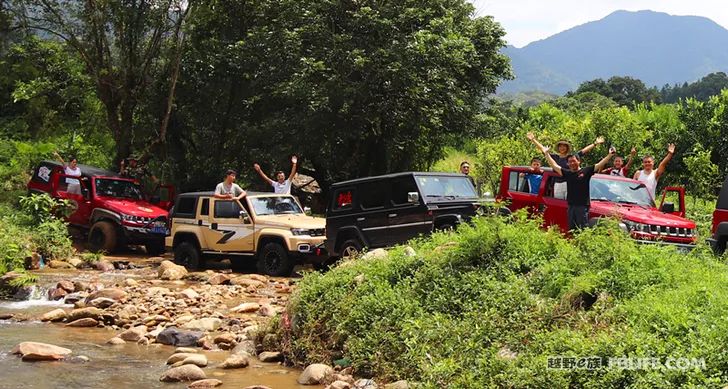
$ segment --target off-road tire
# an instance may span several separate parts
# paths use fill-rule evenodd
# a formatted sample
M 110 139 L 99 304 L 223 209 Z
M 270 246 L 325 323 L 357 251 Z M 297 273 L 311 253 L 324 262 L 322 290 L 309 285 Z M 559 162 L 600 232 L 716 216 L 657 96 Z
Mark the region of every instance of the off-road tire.
M 356 239 L 349 239 L 343 242 L 340 248 L 339 252 L 340 254 L 340 258 L 344 259 L 352 257 L 356 257 L 357 255 L 361 254 L 362 250 L 362 244 Z
M 288 254 L 287 250 L 281 245 L 275 242 L 269 242 L 263 246 L 258 255 L 257 267 L 259 272 L 265 274 L 272 276 L 289 276 L 291 273 L 295 265 Z
M 436 228 L 436 231 L 445 232 L 453 231 L 455 229 L 453 224 L 449 223 L 443 223 Z
M 178 246 L 174 248 L 174 262 L 179 265 L 183 266 L 189 270 L 193 271 L 197 270 L 200 266 L 200 262 L 201 254 L 197 248 L 194 243 L 188 242 L 181 242 Z
M 158 256 L 164 253 L 165 249 L 164 243 L 165 242 L 162 241 L 158 242 L 152 242 L 144 244 L 146 252 L 149 256 Z
M 103 251 L 109 253 L 113 252 L 117 247 L 118 235 L 116 226 L 112 222 L 106 221 L 97 221 L 91 228 L 88 235 L 88 246 L 90 251 L 97 252 Z

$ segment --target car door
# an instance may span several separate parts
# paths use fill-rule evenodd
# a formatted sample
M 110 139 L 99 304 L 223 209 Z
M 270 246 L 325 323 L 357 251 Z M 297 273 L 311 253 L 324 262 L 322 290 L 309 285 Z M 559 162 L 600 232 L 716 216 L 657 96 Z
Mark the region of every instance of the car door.
M 562 232 L 568 232 L 568 220 L 567 211 L 568 205 L 566 200 L 564 199 L 555 198 L 553 189 L 556 176 L 552 174 L 546 174 L 543 179 L 546 181 L 545 188 L 542 183 L 543 205 L 541 208 L 543 210 L 544 226 L 558 226 Z
M 387 236 L 387 245 L 392 245 L 402 243 L 419 235 L 428 233 L 432 231 L 432 226 L 431 221 L 426 221 L 427 210 L 425 206 L 420 192 L 413 176 L 408 175 L 390 179 L 390 196 L 389 207 L 387 214 L 389 228 Z M 416 202 L 410 202 L 410 193 L 417 193 L 419 198 Z
M 211 198 L 209 210 L 210 214 L 210 224 L 205 230 L 205 237 L 209 248 L 216 251 L 229 252 L 250 252 L 254 251 L 254 227 L 248 214 L 237 200 Z
M 359 211 L 354 217 L 356 225 L 361 231 L 368 243 L 369 247 L 382 247 L 388 245 L 389 231 L 389 225 L 388 216 L 390 209 L 388 203 L 389 193 L 388 182 L 384 180 L 360 183 L 356 189 L 356 193 L 357 201 L 354 203 L 359 207 Z
M 510 201 L 509 208 L 512 212 L 523 208 L 527 209 L 530 216 L 541 213 L 545 209 L 541 204 L 541 200 L 540 196 L 543 192 L 543 182 L 538 190 L 538 194 L 531 193 L 529 184 L 526 178 L 527 171 L 524 169 L 520 170 L 514 169 L 509 171 L 507 187 L 508 193 L 507 197 Z
M 91 211 L 91 204 L 88 187 L 88 180 L 79 177 L 62 174 L 55 174 L 53 181 L 53 197 L 69 201 L 73 210 L 67 219 L 69 223 L 79 225 L 85 225 L 88 223 Z M 80 185 L 74 187 L 68 184 L 67 179 L 79 181 Z

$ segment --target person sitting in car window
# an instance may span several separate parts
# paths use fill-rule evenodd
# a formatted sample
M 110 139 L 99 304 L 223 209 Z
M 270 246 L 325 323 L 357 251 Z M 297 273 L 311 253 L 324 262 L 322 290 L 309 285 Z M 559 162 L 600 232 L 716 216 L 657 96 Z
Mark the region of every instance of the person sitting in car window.
M 67 185 L 67 193 L 81 194 L 81 189 L 80 182 L 78 178 L 70 178 L 73 177 L 81 177 L 81 170 L 77 163 L 77 158 L 70 156 L 68 164 L 65 162 L 58 152 L 53 152 L 58 161 L 63 165 L 64 169 L 64 174 L 72 177 L 66 177 L 65 182 Z
M 295 177 L 297 168 L 297 156 L 293 155 L 291 158 L 292 168 L 289 176 L 286 179 L 284 171 L 279 171 L 275 173 L 276 180 L 274 181 L 267 176 L 262 170 L 259 164 L 255 163 L 254 168 L 258 173 L 262 179 L 272 186 L 274 193 L 279 194 L 290 194 L 291 190 L 292 180 Z
M 226 171 L 226 176 L 223 182 L 218 184 L 215 190 L 214 197 L 220 199 L 233 199 L 238 200 L 246 196 L 247 193 L 239 186 L 234 183 L 237 174 L 235 170 L 230 169 Z
M 543 172 L 541 169 L 541 159 L 534 157 L 531 161 L 529 171 L 529 173 L 521 173 L 520 175 L 525 178 L 528 183 L 529 187 L 529 194 L 538 194 L 543 177 Z

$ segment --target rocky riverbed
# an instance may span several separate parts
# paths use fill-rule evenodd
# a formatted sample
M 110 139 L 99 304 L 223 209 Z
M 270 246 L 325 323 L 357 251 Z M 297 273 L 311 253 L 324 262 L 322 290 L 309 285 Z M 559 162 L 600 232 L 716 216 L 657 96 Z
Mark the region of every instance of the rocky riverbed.
M 41 373 L 42 364 L 51 364 L 67 370 L 80 370 L 92 378 L 89 386 L 75 379 L 67 382 L 74 387 L 97 387 L 104 375 L 116 376 L 113 366 L 100 365 L 96 359 L 108 359 L 115 354 L 124 355 L 123 360 L 133 355 L 136 362 L 149 366 L 144 371 L 125 365 L 118 368 L 145 378 L 134 383 L 150 387 L 167 387 L 168 382 L 185 382 L 176 386 L 207 387 L 293 388 L 314 385 L 336 389 L 377 387 L 371 380 L 355 380 L 347 371 L 320 364 L 312 365 L 300 372 L 283 366 L 284 356 L 276 350 L 276 336 L 265 331 L 271 319 L 283 313 L 297 278 L 276 278 L 253 274 L 236 274 L 224 269 L 191 273 L 164 258 L 123 258 L 107 257 L 85 270 L 75 270 L 80 264 L 53 264 L 55 269 L 38 270 L 39 284 L 47 284 L 47 299 L 36 306 L 5 302 L 0 305 L 0 358 L 12 363 L 16 372 L 0 384 L 10 387 L 47 387 L 25 379 Z M 75 343 L 65 336 L 48 337 L 48 333 L 87 335 L 88 341 Z M 93 366 L 95 373 L 88 372 L 83 366 Z M 31 364 L 23 361 L 57 361 Z M 66 381 L 55 380 L 56 384 L 65 385 Z

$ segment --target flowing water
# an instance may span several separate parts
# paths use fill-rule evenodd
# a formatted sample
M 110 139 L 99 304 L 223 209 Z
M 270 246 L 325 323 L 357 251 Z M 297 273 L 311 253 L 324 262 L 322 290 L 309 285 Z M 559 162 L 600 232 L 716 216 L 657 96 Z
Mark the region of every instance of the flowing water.
M 165 361 L 174 351 L 174 347 L 154 344 L 147 346 L 129 343 L 116 346 L 104 344 L 117 333 L 112 330 L 101 328 L 71 328 L 58 324 L 43 323 L 25 319 L 35 317 L 58 307 L 66 307 L 60 301 L 47 301 L 47 288 L 37 286 L 26 301 L 0 301 L 0 316 L 9 313 L 14 315 L 14 320 L 0 320 L 0 389 L 101 388 L 105 389 L 150 388 L 185 388 L 187 383 L 163 383 L 158 380 L 167 368 Z M 231 388 L 241 389 L 253 385 L 264 385 L 274 389 L 317 388 L 322 386 L 301 386 L 295 382 L 301 370 L 287 368 L 275 363 L 263 363 L 253 358 L 248 368 L 223 370 L 215 367 L 231 354 L 226 351 L 205 351 L 209 364 L 204 370 L 208 378 L 216 378 L 223 382 L 222 389 Z M 74 357 L 82 355 L 90 358 L 88 362 L 59 361 L 55 362 L 22 362 L 18 356 L 9 354 L 13 347 L 22 341 L 32 341 L 52 344 L 71 349 Z M 41 285 L 52 286 L 50 279 L 59 279 L 57 272 L 41 272 Z M 126 272 L 115 276 L 129 278 L 130 274 Z M 79 279 L 79 273 L 73 273 L 73 279 Z

